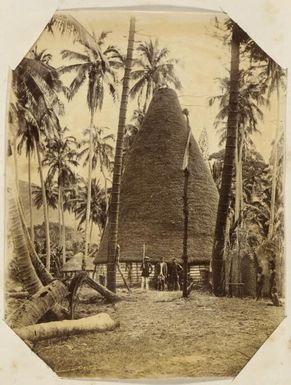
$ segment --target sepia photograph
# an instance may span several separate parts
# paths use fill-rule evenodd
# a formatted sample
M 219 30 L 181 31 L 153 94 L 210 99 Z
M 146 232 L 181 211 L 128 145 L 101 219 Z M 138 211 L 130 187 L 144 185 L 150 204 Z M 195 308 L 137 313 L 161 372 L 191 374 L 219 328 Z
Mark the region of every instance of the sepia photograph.
M 25 344 L 61 378 L 112 380 L 214 379 L 237 376 L 285 317 L 285 262 L 284 215 L 285 131 L 287 72 L 257 44 L 239 24 L 225 13 L 199 10 L 186 12 L 79 9 L 56 12 L 27 53 L 9 75 L 7 106 L 5 201 L 6 206 L 5 299 L 5 322 Z

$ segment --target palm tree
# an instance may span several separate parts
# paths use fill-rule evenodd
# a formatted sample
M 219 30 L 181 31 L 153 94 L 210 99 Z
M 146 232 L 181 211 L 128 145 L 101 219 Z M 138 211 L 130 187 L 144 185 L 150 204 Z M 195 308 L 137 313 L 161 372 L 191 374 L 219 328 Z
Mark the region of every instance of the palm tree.
M 118 231 L 118 226 L 120 202 L 120 189 L 123 160 L 123 148 L 125 128 L 129 91 L 129 85 L 132 62 L 135 31 L 135 19 L 133 16 L 130 20 L 127 53 L 125 63 L 122 92 L 119 115 L 118 129 L 114 162 L 113 179 L 111 197 L 109 221 L 109 226 L 107 270 L 107 281 L 108 289 L 114 292 L 116 291 L 116 255 Z
M 58 205 L 58 188 L 56 184 L 55 183 L 51 184 L 51 180 L 47 179 L 45 181 L 45 185 L 46 199 L 48 206 L 48 208 L 57 209 Z M 33 186 L 32 194 L 33 200 L 33 202 L 36 208 L 39 209 L 43 206 L 43 199 L 42 188 L 38 186 Z M 49 214 L 49 209 L 48 212 Z
M 91 189 L 92 195 L 90 211 L 90 218 L 91 226 L 90 233 L 91 235 L 93 224 L 98 226 L 100 234 L 104 228 L 106 221 L 106 210 L 105 191 L 100 186 L 99 182 L 94 177 L 91 181 Z M 75 205 L 74 210 L 76 217 L 79 221 L 78 227 L 80 228 L 86 220 L 86 214 L 88 189 L 88 185 L 83 182 L 83 185 L 81 185 L 75 200 Z
M 19 124 L 23 131 L 27 130 L 34 133 L 34 140 L 39 168 L 39 172 L 43 196 L 43 204 L 47 251 L 46 260 L 46 268 L 50 269 L 50 239 L 45 190 L 41 151 L 42 149 L 41 138 L 41 134 L 45 133 L 48 137 L 59 125 L 58 116 L 63 113 L 63 105 L 60 101 L 57 92 L 65 90 L 60 81 L 56 70 L 49 65 L 34 59 L 24 58 L 18 66 L 13 72 L 12 84 L 16 97 L 16 101 L 14 105 L 14 109 L 17 113 Z
M 97 110 L 102 108 L 105 88 L 106 86 L 114 101 L 116 96 L 116 90 L 115 86 L 116 82 L 115 70 L 121 66 L 121 57 L 116 48 L 112 46 L 104 48 L 105 40 L 109 33 L 102 32 L 98 38 L 93 37 L 89 40 L 78 39 L 84 50 L 83 53 L 67 50 L 62 50 L 62 55 L 63 59 L 75 60 L 77 63 L 63 67 L 58 70 L 60 74 L 75 72 L 77 73 L 69 88 L 70 93 L 69 98 L 73 98 L 83 84 L 87 81 L 87 103 L 90 113 L 90 127 L 89 150 L 88 173 L 88 190 L 87 215 L 85 225 L 85 252 L 84 259 L 86 259 L 88 252 L 89 226 L 90 214 L 91 187 L 93 148 L 93 136 L 94 118 Z
M 251 135 L 259 132 L 257 128 L 258 120 L 263 120 L 263 114 L 258 105 L 265 103 L 265 99 L 262 95 L 264 88 L 261 83 L 254 82 L 252 78 L 250 80 L 248 71 L 242 70 L 240 73 L 239 87 L 238 104 L 238 127 L 235 156 L 236 180 L 236 195 L 235 220 L 237 220 L 243 207 L 242 182 L 242 162 L 245 151 L 247 151 L 247 144 L 253 146 Z M 222 145 L 226 139 L 226 121 L 228 117 L 229 109 L 230 84 L 229 79 L 225 78 L 220 80 L 221 94 L 209 99 L 209 105 L 211 106 L 217 101 L 220 109 L 216 117 L 215 124 L 215 128 L 219 129 L 221 135 L 219 144 Z
M 281 90 L 285 90 L 286 71 L 282 68 L 258 46 L 254 41 L 250 39 L 247 44 L 245 50 L 247 55 L 249 55 L 253 70 L 258 72 L 258 80 L 264 85 L 267 92 L 268 102 L 271 95 L 276 91 L 277 111 L 277 118 L 275 139 L 275 143 L 279 142 L 281 134 L 281 114 L 280 107 L 281 99 Z M 268 237 L 271 239 L 273 234 L 275 213 L 276 189 L 276 181 L 278 157 L 277 145 L 274 147 L 273 166 L 272 193 L 271 196 L 271 214 Z
M 104 135 L 104 131 L 109 127 L 99 127 L 93 126 L 93 148 L 92 165 L 92 169 L 96 169 L 98 164 L 104 179 L 105 192 L 106 208 L 106 212 L 108 211 L 108 207 L 109 203 L 108 199 L 107 186 L 108 178 L 106 175 L 104 168 L 111 173 L 112 166 L 113 152 L 113 147 L 110 142 L 114 141 L 114 135 L 110 134 L 108 135 Z M 85 157 L 84 166 L 88 165 L 89 161 L 90 145 L 88 140 L 83 140 L 79 146 L 86 146 L 79 152 L 79 157 Z M 84 136 L 90 137 L 90 129 L 84 129 Z
M 25 124 L 20 127 L 18 131 L 18 135 L 20 138 L 17 148 L 19 154 L 25 146 L 25 152 L 28 159 L 28 186 L 29 202 L 30 224 L 30 233 L 32 242 L 34 242 L 34 228 L 33 223 L 32 206 L 31 171 L 31 157 L 35 149 L 35 140 L 38 135 L 34 125 Z
M 135 82 L 130 91 L 131 98 L 138 96 L 138 106 L 142 98 L 144 98 L 143 112 L 145 113 L 149 102 L 156 88 L 163 86 L 173 85 L 179 91 L 182 87 L 181 83 L 175 73 L 175 66 L 178 62 L 176 59 L 168 59 L 170 51 L 166 48 L 160 48 L 158 38 L 154 42 L 151 38 L 149 41 L 140 43 L 137 49 L 139 56 L 134 63 L 136 68 L 131 73 L 131 79 Z
M 76 180 L 73 168 L 78 166 L 76 146 L 76 139 L 72 136 L 63 136 L 69 130 L 65 127 L 64 129 L 60 129 L 57 135 L 53 138 L 48 140 L 46 147 L 46 152 L 43 160 L 43 164 L 49 167 L 47 177 L 48 181 L 52 181 L 57 177 L 58 195 L 59 225 L 59 228 L 62 229 L 60 240 L 62 239 L 63 264 L 66 260 L 65 225 L 64 214 L 64 189 L 69 186 L 75 183 Z
M 232 31 L 231 44 L 230 86 L 229 97 L 229 108 L 227 124 L 227 132 L 223 170 L 216 221 L 215 234 L 212 256 L 213 284 L 214 295 L 223 295 L 223 260 L 225 241 L 225 232 L 229 207 L 230 201 L 230 196 L 232 181 L 233 168 L 237 138 L 238 118 L 239 88 L 239 75 L 240 53 L 240 46 L 243 39 L 243 33 L 238 26 L 238 25 L 232 22 L 230 27 Z

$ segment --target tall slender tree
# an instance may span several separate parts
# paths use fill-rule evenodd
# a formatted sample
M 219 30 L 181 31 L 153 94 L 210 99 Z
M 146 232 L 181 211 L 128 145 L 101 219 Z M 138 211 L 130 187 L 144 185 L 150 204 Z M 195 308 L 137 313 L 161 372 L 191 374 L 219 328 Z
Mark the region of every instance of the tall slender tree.
M 45 156 L 43 160 L 43 164 L 49 167 L 47 177 L 49 181 L 53 181 L 53 179 L 57 178 L 58 192 L 58 206 L 61 222 L 60 228 L 62 229 L 61 234 L 63 261 L 64 264 L 66 261 L 66 242 L 65 229 L 64 206 L 64 189 L 69 186 L 75 183 L 75 173 L 74 168 L 78 166 L 76 144 L 76 139 L 72 136 L 63 136 L 69 130 L 65 127 L 64 129 L 60 128 L 56 136 L 47 142 Z
M 93 126 L 93 150 L 92 165 L 92 169 L 96 169 L 98 165 L 104 180 L 105 191 L 106 209 L 106 213 L 108 210 L 109 203 L 108 194 L 108 173 L 110 174 L 112 170 L 113 152 L 113 145 L 114 137 L 112 134 L 104 135 L 104 132 L 107 127 L 99 127 Z M 80 158 L 85 156 L 84 165 L 88 165 L 89 161 L 89 157 L 90 149 L 89 140 L 83 140 L 81 143 L 82 149 L 79 154 Z M 90 137 L 90 131 L 91 130 L 87 129 L 83 131 L 85 136 Z
M 20 154 L 24 146 L 25 148 L 25 152 L 28 159 L 28 184 L 29 206 L 29 215 L 30 233 L 32 242 L 34 242 L 34 233 L 33 216 L 32 193 L 31 170 L 31 158 L 35 150 L 35 140 L 37 137 L 37 131 L 35 130 L 35 126 L 27 124 L 21 126 L 18 131 L 19 141 L 17 149 Z
M 87 81 L 87 103 L 90 113 L 90 126 L 89 149 L 88 174 L 88 190 L 87 215 L 85 225 L 85 246 L 84 259 L 86 260 L 88 253 L 89 230 L 90 212 L 91 189 L 92 169 L 93 147 L 93 135 L 94 119 L 97 111 L 102 109 L 105 88 L 106 86 L 114 100 L 116 96 L 116 81 L 115 70 L 121 66 L 121 57 L 117 49 L 112 46 L 104 47 L 106 38 L 109 33 L 102 32 L 98 38 L 92 37 L 89 39 L 79 39 L 79 42 L 83 48 L 83 53 L 67 50 L 62 51 L 62 58 L 76 61 L 76 63 L 60 68 L 58 73 L 62 74 L 72 72 L 77 73 L 69 88 L 70 93 L 69 98 L 73 98 L 83 84 Z
M 129 83 L 132 64 L 134 44 L 135 28 L 135 19 L 133 16 L 130 21 L 127 52 L 125 66 L 123 81 L 122 93 L 120 107 L 118 127 L 114 165 L 113 178 L 110 209 L 109 224 L 108 260 L 107 261 L 107 281 L 108 289 L 114 292 L 116 291 L 116 254 L 118 234 L 118 226 L 120 202 L 120 185 L 122 172 L 123 156 L 123 146 L 126 120 L 129 90 Z
M 41 136 L 44 132 L 46 136 L 51 135 L 52 131 L 58 127 L 59 123 L 58 116 L 63 113 L 63 106 L 58 96 L 58 92 L 65 91 L 55 69 L 49 65 L 34 59 L 24 58 L 13 72 L 13 76 L 12 83 L 16 97 L 14 108 L 17 114 L 20 127 L 29 127 L 30 132 L 34 132 L 34 139 L 37 158 L 38 162 L 40 179 L 42 188 L 44 205 L 43 204 L 47 251 L 46 260 L 46 268 L 50 269 L 50 241 L 49 226 L 44 181 L 41 150 L 42 150 Z
M 213 284 L 214 295 L 223 295 L 223 259 L 225 240 L 225 232 L 230 199 L 231 186 L 232 182 L 233 170 L 237 137 L 238 119 L 239 85 L 240 45 L 242 41 L 242 32 L 236 23 L 232 23 L 231 50 L 230 81 L 229 109 L 227 125 L 227 132 L 224 162 L 217 214 L 214 243 L 213 247 L 212 256 Z

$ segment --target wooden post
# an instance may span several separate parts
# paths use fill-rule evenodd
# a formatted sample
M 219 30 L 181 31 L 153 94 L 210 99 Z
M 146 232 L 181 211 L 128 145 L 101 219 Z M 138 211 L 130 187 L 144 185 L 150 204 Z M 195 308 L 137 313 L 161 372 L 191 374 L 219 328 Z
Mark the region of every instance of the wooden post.
M 183 248 L 183 297 L 186 298 L 188 297 L 188 219 L 189 215 L 188 198 L 188 187 L 189 173 L 188 168 L 185 168 L 184 173 L 184 194 L 183 198 L 184 204 L 184 227 Z

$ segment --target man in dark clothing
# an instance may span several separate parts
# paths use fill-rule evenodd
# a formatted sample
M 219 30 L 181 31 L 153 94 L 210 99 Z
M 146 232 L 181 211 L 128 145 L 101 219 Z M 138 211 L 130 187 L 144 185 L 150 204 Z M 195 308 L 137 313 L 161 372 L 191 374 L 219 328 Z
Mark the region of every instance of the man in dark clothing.
M 149 288 L 149 277 L 152 272 L 153 269 L 152 266 L 149 261 L 149 257 L 146 256 L 141 266 L 142 273 L 141 274 L 141 289 L 144 290 L 142 289 L 148 290 Z
M 262 295 L 262 291 L 264 284 L 265 277 L 263 273 L 262 267 L 260 265 L 257 270 L 256 283 L 256 300 L 260 299 Z
M 165 289 L 165 282 L 167 275 L 167 265 L 164 261 L 164 259 L 165 258 L 161 257 L 159 262 L 156 267 L 157 281 L 157 289 L 160 290 L 164 291 Z
M 179 279 L 179 272 L 182 268 L 181 265 L 180 265 L 177 263 L 175 258 L 173 258 L 171 265 L 170 263 L 169 272 L 169 282 L 170 290 L 180 290 Z
M 276 285 L 275 281 L 276 275 L 276 271 L 274 266 L 272 266 L 270 271 L 269 286 L 269 296 L 272 300 L 272 290 L 275 285 Z

